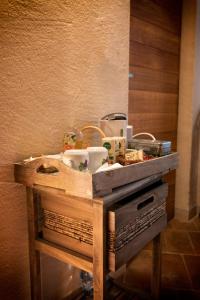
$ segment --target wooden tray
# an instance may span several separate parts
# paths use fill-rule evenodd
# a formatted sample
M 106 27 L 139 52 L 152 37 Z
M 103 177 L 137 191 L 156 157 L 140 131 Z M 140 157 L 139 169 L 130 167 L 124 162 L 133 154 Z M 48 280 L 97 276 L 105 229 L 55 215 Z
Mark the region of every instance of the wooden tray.
M 137 181 L 155 174 L 160 174 L 162 175 L 169 172 L 169 170 L 175 170 L 178 164 L 178 156 L 177 152 L 172 154 L 127 166 L 117 169 L 93 174 L 85 172 L 80 172 L 70 168 L 60 161 L 50 158 L 39 157 L 39 158 L 29 162 L 15 163 L 15 180 L 26 185 L 31 187 L 35 185 L 49 186 L 50 187 L 65 190 L 66 194 L 92 199 L 96 197 L 103 196 L 110 194 L 115 188 Z M 48 168 L 53 170 L 53 173 L 43 173 L 39 170 Z

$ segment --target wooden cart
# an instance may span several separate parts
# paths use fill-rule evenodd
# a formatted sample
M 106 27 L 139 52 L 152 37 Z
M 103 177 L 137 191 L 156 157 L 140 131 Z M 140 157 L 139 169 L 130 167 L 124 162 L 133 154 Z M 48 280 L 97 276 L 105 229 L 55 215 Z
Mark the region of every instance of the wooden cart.
M 60 161 L 42 157 L 29 162 L 17 163 L 15 167 L 15 177 L 17 182 L 24 184 L 27 188 L 27 197 L 29 232 L 31 283 L 32 300 L 41 299 L 40 254 L 42 252 L 64 262 L 69 263 L 80 269 L 93 273 L 94 300 L 105 300 L 105 277 L 108 272 L 115 271 L 127 262 L 153 238 L 153 259 L 152 292 L 155 299 L 159 299 L 161 258 L 160 233 L 166 225 L 166 214 L 165 203 L 167 195 L 167 184 L 162 182 L 162 176 L 177 167 L 179 157 L 175 153 L 166 156 L 139 163 L 110 171 L 93 174 L 80 172 L 69 168 Z

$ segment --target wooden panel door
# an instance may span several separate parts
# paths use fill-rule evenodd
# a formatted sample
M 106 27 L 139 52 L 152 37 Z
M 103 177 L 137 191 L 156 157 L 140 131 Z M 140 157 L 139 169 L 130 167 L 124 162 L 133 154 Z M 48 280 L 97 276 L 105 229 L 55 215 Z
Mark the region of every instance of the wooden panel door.
M 182 0 L 131 0 L 130 31 L 130 58 L 129 105 L 129 122 L 134 128 L 134 133 L 143 132 L 149 132 L 155 135 L 156 139 L 168 140 L 172 140 L 172 150 L 176 151 L 177 129 L 178 103 L 179 77 L 180 41 L 181 33 L 181 14 Z M 168 218 L 173 217 L 175 181 L 175 174 L 171 173 L 167 178 L 170 186 L 169 190 L 168 205 Z

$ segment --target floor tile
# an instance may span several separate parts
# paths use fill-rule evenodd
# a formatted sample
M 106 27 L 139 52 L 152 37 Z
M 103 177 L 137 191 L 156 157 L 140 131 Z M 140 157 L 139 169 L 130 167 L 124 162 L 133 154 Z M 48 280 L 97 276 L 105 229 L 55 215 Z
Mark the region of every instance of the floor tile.
M 166 243 L 166 247 L 164 247 L 164 251 L 169 252 L 181 253 L 188 254 L 194 254 L 194 251 L 193 246 L 189 237 L 188 232 L 171 230 L 168 230 L 164 232 L 164 238 Z
M 144 248 L 143 250 L 151 250 L 152 252 L 153 247 L 153 243 L 151 240 Z M 162 250 L 166 249 L 166 243 L 165 239 L 164 234 L 161 235 L 162 239 Z
M 195 252 L 196 254 L 200 254 L 200 232 L 189 232 L 190 237 L 193 245 L 194 247 Z
M 108 291 L 108 295 L 109 295 L 108 299 L 111 300 L 152 300 L 152 299 L 149 292 L 145 292 L 141 289 L 137 289 L 132 285 L 122 284 L 119 282 L 115 280 L 115 281 L 111 283 L 110 289 Z M 115 291 L 115 295 L 114 296 L 113 290 Z M 117 295 L 117 292 L 121 292 L 119 293 Z
M 184 259 L 188 270 L 192 281 L 193 288 L 199 290 L 200 290 L 200 256 L 198 256 L 184 255 Z
M 189 290 L 181 290 L 169 289 L 165 289 L 161 291 L 161 295 L 160 300 L 200 300 L 200 293 L 195 291 Z
M 178 220 L 174 219 L 169 222 L 169 226 L 168 227 L 175 230 L 186 231 L 197 231 L 198 229 L 194 222 L 194 221 L 185 222 L 181 222 Z
M 160 300 L 200 300 L 200 217 L 191 222 L 185 223 L 174 220 L 169 224 L 164 232 L 163 237 L 162 275 L 162 292 Z M 150 294 L 151 275 L 152 263 L 152 242 L 146 245 L 145 250 L 141 251 L 132 261 L 127 268 L 125 276 L 125 283 L 131 287 L 142 290 Z
M 180 288 L 190 289 L 191 287 L 190 281 L 187 273 L 185 267 L 183 260 L 181 256 L 176 254 L 163 254 L 162 265 L 162 284 L 163 288 Z
M 195 225 L 197 230 L 200 231 L 200 217 L 195 218 L 193 221 L 194 226 Z
M 127 270 L 125 278 L 126 283 L 140 289 L 141 288 L 145 290 L 150 290 L 151 279 L 152 259 L 152 251 L 144 250 L 132 260 L 127 269 Z

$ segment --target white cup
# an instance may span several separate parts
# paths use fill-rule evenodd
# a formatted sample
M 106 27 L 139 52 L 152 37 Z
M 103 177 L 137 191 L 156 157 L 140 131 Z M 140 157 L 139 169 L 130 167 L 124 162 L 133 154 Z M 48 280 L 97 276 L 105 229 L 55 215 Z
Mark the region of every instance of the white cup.
M 103 164 L 108 163 L 108 150 L 104 147 L 88 147 L 87 150 L 89 154 L 89 163 L 88 167 L 91 172 L 94 173 L 97 169 L 103 165 Z
M 62 158 L 64 164 L 68 165 L 67 166 L 80 171 L 84 171 L 88 170 L 89 156 L 88 151 L 84 149 L 71 149 L 65 151 Z

